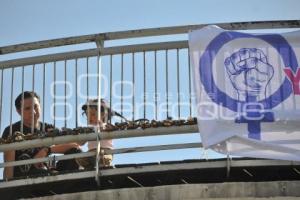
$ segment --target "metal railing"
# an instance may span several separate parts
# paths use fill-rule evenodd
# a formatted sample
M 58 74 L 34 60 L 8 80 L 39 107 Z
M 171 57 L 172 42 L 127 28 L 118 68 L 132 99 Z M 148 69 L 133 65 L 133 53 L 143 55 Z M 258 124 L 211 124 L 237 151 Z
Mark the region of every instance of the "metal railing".
M 174 41 L 162 42 L 153 42 L 145 44 L 134 44 L 127 40 L 125 45 L 105 47 L 105 43 L 110 40 L 127 39 L 140 37 L 167 36 L 181 34 L 186 35 L 188 31 L 200 28 L 206 25 L 194 25 L 192 26 L 172 27 L 97 34 L 36 42 L 24 44 L 0 47 L 0 57 L 7 54 L 40 49 L 86 43 L 95 43 L 97 48 L 72 51 L 72 45 L 69 52 L 41 55 L 11 60 L 0 61 L 1 76 L 0 99 L 0 129 L 2 133 L 5 124 L 11 124 L 18 119 L 18 115 L 13 112 L 13 100 L 20 93 L 26 90 L 31 90 L 41 94 L 42 116 L 42 122 L 51 122 L 57 127 L 76 127 L 86 125 L 86 120 L 82 119 L 80 110 L 81 106 L 87 99 L 100 97 L 108 100 L 111 108 L 118 111 L 128 119 L 134 120 L 141 118 L 163 120 L 168 118 L 177 119 L 183 119 L 196 116 L 193 100 L 194 102 L 191 66 L 189 61 L 188 44 L 187 40 L 177 40 L 171 37 Z M 101 132 L 101 139 L 109 139 L 190 133 L 198 132 L 197 125 L 180 126 L 130 130 L 123 130 L 111 132 Z M 15 150 L 31 147 L 49 146 L 55 144 L 96 140 L 99 133 L 62 136 L 0 145 L 0 151 Z M 231 30 L 270 29 L 279 28 L 300 28 L 300 20 L 290 21 L 251 22 L 216 24 L 220 27 Z M 189 143 L 185 144 L 163 145 L 145 147 L 123 148 L 106 151 L 112 154 L 187 148 L 200 148 L 202 143 Z M 0 167 L 13 166 L 43 162 L 50 162 L 54 157 L 39 159 L 33 159 L 0 164 Z M 78 157 L 94 156 L 95 152 L 55 157 L 56 161 Z M 10 98 L 3 98 L 5 93 Z

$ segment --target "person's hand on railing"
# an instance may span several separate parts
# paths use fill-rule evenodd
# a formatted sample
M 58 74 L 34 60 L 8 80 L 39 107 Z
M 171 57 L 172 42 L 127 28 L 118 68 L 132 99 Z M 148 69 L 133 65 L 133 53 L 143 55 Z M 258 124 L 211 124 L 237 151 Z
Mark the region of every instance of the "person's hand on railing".
M 71 149 L 81 149 L 80 145 L 77 143 L 73 142 L 73 143 L 60 144 L 54 145 L 51 147 L 51 152 L 54 153 L 60 153 L 64 154 L 66 152 Z

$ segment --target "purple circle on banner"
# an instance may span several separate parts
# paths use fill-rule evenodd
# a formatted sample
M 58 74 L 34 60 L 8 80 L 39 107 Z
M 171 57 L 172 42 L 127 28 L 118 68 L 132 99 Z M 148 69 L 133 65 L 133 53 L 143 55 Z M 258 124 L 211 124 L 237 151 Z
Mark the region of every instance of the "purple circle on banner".
M 242 101 L 234 99 L 219 89 L 216 85 L 213 77 L 212 66 L 213 61 L 218 52 L 224 44 L 238 38 L 255 38 L 263 40 L 271 45 L 280 55 L 283 61 L 285 67 L 288 67 L 292 69 L 292 71 L 296 72 L 298 65 L 297 61 L 296 56 L 292 48 L 286 40 L 280 35 L 276 34 L 258 35 L 254 35 L 243 33 L 237 32 L 227 31 L 220 34 L 213 39 L 208 45 L 204 52 L 200 57 L 199 66 L 200 78 L 205 90 L 213 102 L 228 108 L 233 111 L 238 112 L 238 107 L 242 106 L 248 101 Z M 271 95 L 267 98 L 263 100 L 256 102 L 264 105 L 264 109 L 271 109 L 277 106 L 291 95 L 293 91 L 292 86 L 289 80 L 286 77 L 283 82 L 279 88 Z M 280 50 L 284 49 L 284 51 Z

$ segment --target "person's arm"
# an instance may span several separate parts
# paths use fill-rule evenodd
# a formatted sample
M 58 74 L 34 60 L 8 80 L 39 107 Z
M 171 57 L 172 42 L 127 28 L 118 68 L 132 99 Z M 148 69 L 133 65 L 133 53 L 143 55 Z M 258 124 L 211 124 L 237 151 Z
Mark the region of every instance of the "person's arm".
M 45 147 L 40 150 L 34 157 L 35 158 L 43 158 L 48 156 L 49 154 L 54 153 L 59 153 L 63 154 L 64 153 L 70 149 L 75 148 L 80 148 L 80 146 L 76 143 L 66 143 L 68 144 L 63 144 L 53 145 L 50 147 Z M 37 168 L 41 168 L 44 167 L 44 163 L 37 163 L 33 165 Z
M 51 151 L 47 153 L 49 154 L 52 153 L 58 153 L 63 154 L 67 151 L 73 148 L 80 149 L 80 145 L 84 144 L 85 143 L 80 144 L 82 143 L 77 143 L 73 142 L 75 143 L 60 144 L 56 145 L 52 145 L 49 150 Z M 53 125 L 45 123 L 45 128 L 46 132 L 50 131 L 56 128 Z
M 51 146 L 51 153 L 62 153 L 62 154 L 69 150 L 73 148 L 79 149 L 80 147 L 80 145 L 76 143 L 69 143 L 65 144 L 60 144 Z
M 43 148 L 41 149 L 35 154 L 33 158 L 42 158 L 47 157 L 50 152 L 49 153 L 50 149 L 48 148 Z M 44 168 L 45 166 L 45 164 L 43 163 L 35 163 L 34 165 L 37 169 Z
M 5 179 L 9 179 L 13 178 L 14 174 L 14 167 L 5 167 L 3 173 L 4 180 Z M 15 161 L 15 151 L 8 151 L 4 152 L 4 161 L 6 162 Z

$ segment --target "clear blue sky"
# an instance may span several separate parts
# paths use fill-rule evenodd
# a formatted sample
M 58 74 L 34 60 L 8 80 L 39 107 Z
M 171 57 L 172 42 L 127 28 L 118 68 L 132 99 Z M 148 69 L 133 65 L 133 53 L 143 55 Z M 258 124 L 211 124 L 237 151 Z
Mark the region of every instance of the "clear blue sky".
M 249 1 L 237 0 L 151 0 L 110 0 L 108 1 L 100 0 L 0 0 L 0 46 L 35 41 L 103 32 L 158 27 L 183 25 L 209 23 L 242 21 L 267 20 L 299 19 L 300 15 L 299 11 L 300 1 L 296 0 L 253 0 Z
M 270 20 L 279 20 L 300 19 L 300 0 L 253 0 L 249 1 L 237 0 L 131 0 L 38 0 L 0 0 L 0 46 L 3 46 L 36 41 L 98 33 L 137 29 L 161 27 L 211 23 Z M 180 154 L 163 154 L 159 153 L 153 154 L 143 154 L 148 156 L 136 156 L 129 155 L 125 158 L 117 158 L 116 163 L 129 162 L 136 162 L 157 161 L 163 159 L 176 159 L 201 158 L 201 151 L 184 151 Z M 184 142 L 185 137 L 178 137 L 174 142 Z M 192 139 L 198 140 L 198 136 L 192 136 L 188 142 Z M 144 145 L 135 140 L 135 144 Z

